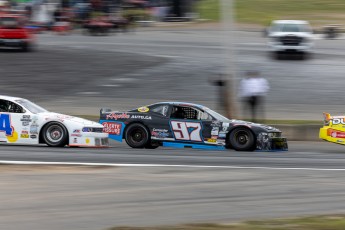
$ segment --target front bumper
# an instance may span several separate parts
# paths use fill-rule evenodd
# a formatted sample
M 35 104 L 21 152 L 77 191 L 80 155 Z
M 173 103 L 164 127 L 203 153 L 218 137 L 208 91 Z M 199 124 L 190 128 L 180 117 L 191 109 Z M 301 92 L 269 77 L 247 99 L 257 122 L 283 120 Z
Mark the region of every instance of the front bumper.
M 262 133 L 258 135 L 257 140 L 256 150 L 267 151 L 286 151 L 288 150 L 288 146 L 287 139 L 284 137 L 274 137 L 272 138 L 267 135 L 267 133 Z
M 275 52 L 290 51 L 294 51 L 298 52 L 298 51 L 302 52 L 306 52 L 311 50 L 312 46 L 311 44 L 303 44 L 292 46 L 294 45 L 283 45 L 279 43 L 273 42 L 269 42 L 269 46 L 271 51 Z
M 69 145 L 69 146 L 84 147 L 109 147 L 109 141 L 108 134 L 106 133 L 84 133 L 80 134 L 73 134 L 70 136 Z

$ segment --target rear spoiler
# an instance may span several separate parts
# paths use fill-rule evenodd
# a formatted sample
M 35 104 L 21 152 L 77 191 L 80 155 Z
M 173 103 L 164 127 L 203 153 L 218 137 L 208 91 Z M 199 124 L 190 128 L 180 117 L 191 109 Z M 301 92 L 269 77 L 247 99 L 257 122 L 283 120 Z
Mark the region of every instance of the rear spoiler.
M 111 112 L 113 110 L 109 108 L 101 108 L 100 111 L 100 115 Z
M 107 114 L 108 114 L 113 110 L 109 108 L 101 108 L 100 111 L 100 120 L 106 119 Z
M 325 113 L 323 113 L 324 121 L 324 125 L 327 126 L 330 124 L 330 121 L 332 117 L 331 117 L 330 113 L 323 112 Z

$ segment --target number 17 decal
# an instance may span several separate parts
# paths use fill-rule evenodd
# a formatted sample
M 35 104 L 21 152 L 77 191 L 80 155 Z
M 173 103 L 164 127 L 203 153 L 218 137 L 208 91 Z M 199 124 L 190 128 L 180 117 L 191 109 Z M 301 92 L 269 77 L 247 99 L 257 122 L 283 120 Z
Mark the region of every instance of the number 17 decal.
M 171 126 L 176 140 L 192 141 L 201 142 L 202 142 L 202 139 L 200 134 L 201 128 L 201 123 L 197 122 L 191 122 L 175 121 L 171 121 Z

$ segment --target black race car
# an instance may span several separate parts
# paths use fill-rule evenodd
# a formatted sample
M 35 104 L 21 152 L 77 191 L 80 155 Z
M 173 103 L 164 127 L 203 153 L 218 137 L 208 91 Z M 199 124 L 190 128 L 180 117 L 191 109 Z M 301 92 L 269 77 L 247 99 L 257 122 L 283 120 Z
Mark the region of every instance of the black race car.
M 156 148 L 159 146 L 182 147 L 210 149 L 234 149 L 238 151 L 247 151 L 262 150 L 266 151 L 279 150 L 288 150 L 287 140 L 282 135 L 281 131 L 275 128 L 268 126 L 239 120 L 229 119 L 204 106 L 190 103 L 178 102 L 161 102 L 125 112 L 114 111 L 103 107 L 100 112 L 100 122 L 104 127 L 103 131 L 109 133 L 109 137 L 120 142 L 124 139 L 130 147 L 137 148 Z

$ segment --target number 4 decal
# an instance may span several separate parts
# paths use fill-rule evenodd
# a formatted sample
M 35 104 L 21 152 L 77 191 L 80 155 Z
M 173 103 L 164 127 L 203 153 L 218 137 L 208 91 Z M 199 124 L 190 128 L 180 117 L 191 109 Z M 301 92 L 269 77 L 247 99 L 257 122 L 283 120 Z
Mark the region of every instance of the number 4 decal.
M 171 124 L 174 135 L 176 140 L 192 141 L 201 142 L 202 142 L 202 139 L 200 134 L 201 128 L 201 124 L 198 122 L 189 122 L 175 121 L 171 121 Z
M 0 132 L 5 132 L 6 136 L 12 136 L 13 134 L 13 127 L 11 126 L 10 115 L 8 114 L 0 114 Z

